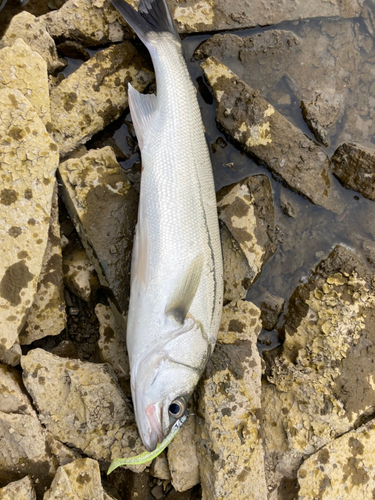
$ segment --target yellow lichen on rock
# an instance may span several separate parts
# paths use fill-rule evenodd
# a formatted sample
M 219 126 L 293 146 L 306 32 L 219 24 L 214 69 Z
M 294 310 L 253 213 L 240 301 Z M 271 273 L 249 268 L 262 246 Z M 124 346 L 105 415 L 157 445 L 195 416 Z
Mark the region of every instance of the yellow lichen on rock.
M 176 6 L 174 13 L 174 18 L 178 24 L 182 27 L 185 32 L 198 31 L 198 27 L 201 28 L 201 25 L 206 25 L 208 30 L 210 25 L 212 25 L 214 17 L 214 5 L 212 0 L 203 0 L 192 6 L 185 7 L 181 6 Z

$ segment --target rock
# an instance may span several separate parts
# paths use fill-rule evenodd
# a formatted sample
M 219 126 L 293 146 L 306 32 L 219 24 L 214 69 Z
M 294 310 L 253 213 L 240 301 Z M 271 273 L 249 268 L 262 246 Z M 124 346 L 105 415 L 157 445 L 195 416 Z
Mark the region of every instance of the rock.
M 318 146 L 280 114 L 254 90 L 243 82 L 225 66 L 216 59 L 212 57 L 201 63 L 205 75 L 213 90 L 217 104 L 216 119 L 223 128 L 225 132 L 239 142 L 246 152 L 268 167 L 271 171 L 280 176 L 289 187 L 303 195 L 313 202 L 337 213 L 342 213 L 344 206 L 343 201 L 339 198 L 339 194 L 331 185 L 328 169 L 328 159 Z
M 275 296 L 266 291 L 262 298 L 260 303 L 261 315 L 261 319 L 263 328 L 270 331 L 274 329 L 283 310 L 284 304 L 284 299 Z
M 64 282 L 68 289 L 74 294 L 82 300 L 86 302 L 90 301 L 92 290 L 97 288 L 97 277 L 92 264 L 83 248 L 76 248 L 71 252 L 64 254 L 63 262 Z
M 111 42 L 119 42 L 132 37 L 132 31 L 126 23 L 112 6 L 109 0 L 80 0 L 80 3 L 73 0 L 69 0 L 59 9 L 41 16 L 41 19 L 51 36 L 60 40 L 71 40 L 82 43 L 86 48 L 91 46 L 95 47 L 107 44 Z
M 310 500 L 317 498 L 324 500 L 334 500 L 370 499 L 373 495 L 375 484 L 374 477 L 372 473 L 375 467 L 374 453 L 375 425 L 373 420 L 367 424 L 332 441 L 309 458 L 303 463 L 298 472 L 298 481 L 300 488 L 298 495 L 298 500 Z
M 68 443 L 83 451 L 86 455 L 101 460 L 109 461 L 119 457 L 135 455 L 144 450 L 136 430 L 133 413 L 118 386 L 114 373 L 110 366 L 60 358 L 41 349 L 34 349 L 21 359 L 24 383 L 39 412 L 39 418 L 54 437 L 64 443 Z
M 319 0 L 315 2 L 292 2 L 288 0 L 265 6 L 261 0 L 257 0 L 251 3 L 251 8 L 246 0 L 241 0 L 231 3 L 220 0 L 213 2 L 206 0 L 186 0 L 182 3 L 171 0 L 167 2 L 171 8 L 172 14 L 181 32 L 202 32 L 246 28 L 276 24 L 285 21 L 336 16 L 352 18 L 360 14 L 362 6 L 361 2 L 354 0 L 344 3 L 334 0 L 328 3 L 323 0 Z
M 34 299 L 46 247 L 53 193 L 55 182 L 55 173 L 58 163 L 58 154 L 57 147 L 47 133 L 44 125 L 26 98 L 18 90 L 4 89 L 0 91 L 0 134 L 2 138 L 0 149 L 0 196 L 2 223 L 0 229 L 0 245 L 3 251 L 0 267 L 0 321 L 2 325 L 0 344 L 0 358 L 10 349 L 17 339 L 26 319 L 27 313 Z
M 274 234 L 274 216 L 272 190 L 269 180 L 266 175 L 250 176 L 243 181 L 222 189 L 218 194 L 218 205 L 219 220 L 223 222 L 230 235 L 236 242 L 229 240 L 226 232 L 222 227 L 224 268 L 225 299 L 229 301 L 245 298 L 247 291 L 260 273 L 263 266 L 276 250 Z
M 5 354 L 0 360 L 0 362 L 10 366 L 16 366 L 19 364 L 22 353 L 21 348 L 19 342 L 19 340 L 16 340 L 16 341 L 13 345 Z
M 102 304 L 97 304 L 95 308 L 95 313 L 99 321 L 100 326 L 99 330 L 100 334 L 100 338 L 98 342 L 98 347 L 102 361 L 111 365 L 119 380 L 129 379 L 130 377 L 129 361 L 125 341 L 125 335 L 126 331 L 122 331 L 117 324 L 110 307 Z
M 169 469 L 167 457 L 166 452 L 162 452 L 161 454 L 156 457 L 152 463 L 150 471 L 150 473 L 152 476 L 162 480 L 169 481 L 169 483 L 171 479 L 171 475 Z
M 80 458 L 82 458 L 80 454 L 77 450 L 72 449 L 62 443 L 53 437 L 53 436 L 50 432 L 46 431 L 45 433 L 46 437 L 46 441 L 51 453 L 57 462 L 58 466 L 66 465 Z
M 342 246 L 337 246 L 326 259 L 321 262 L 305 284 L 299 286 L 291 296 L 285 317 L 284 332 L 285 339 L 280 356 L 276 356 L 267 371 L 270 384 L 265 383 L 262 393 L 263 428 L 266 450 L 266 460 L 269 487 L 274 490 L 282 488 L 282 481 L 286 478 L 295 482 L 297 470 L 303 458 L 312 454 L 336 438 L 358 426 L 373 410 L 375 399 L 372 381 L 372 360 L 375 355 L 375 293 L 373 275 L 354 253 Z
M 223 315 L 217 344 L 198 387 L 197 449 L 203 496 L 203 500 L 227 498 L 229 500 L 246 500 L 250 498 L 267 500 L 267 493 L 264 472 L 263 450 L 260 435 L 259 411 L 261 402 L 260 397 L 261 365 L 259 354 L 256 345 L 257 336 L 261 329 L 260 312 L 251 302 L 239 301 L 230 303 L 223 308 Z
M 200 482 L 198 461 L 195 439 L 195 432 L 196 424 L 194 416 L 190 416 L 180 431 L 175 437 L 168 447 L 168 458 L 169 470 L 172 478 L 171 482 L 176 491 L 182 492 L 191 488 Z
M 61 248 L 60 229 L 58 217 L 58 204 L 57 187 L 56 185 L 53 196 L 50 225 L 49 229 L 47 246 L 45 251 L 41 273 L 39 277 L 37 288 L 37 292 L 32 305 L 24 328 L 20 334 L 19 338 L 21 345 L 29 344 L 46 336 L 57 335 L 66 327 L 66 317 L 63 284 L 62 273 L 62 261 Z
M 60 164 L 59 170 L 63 184 L 62 192 L 64 200 L 89 257 L 95 268 L 102 286 L 109 288 L 112 293 L 111 302 L 116 301 L 113 308 L 117 322 L 121 327 L 122 319 L 121 314 L 127 310 L 130 283 L 129 278 L 129 271 L 134 231 L 137 217 L 138 194 L 131 186 L 120 166 L 116 161 L 113 151 L 109 146 L 102 149 L 90 151 L 81 158 L 68 160 Z
M 104 500 L 104 493 L 101 481 L 100 471 L 98 462 L 89 458 L 75 460 L 75 461 L 59 468 L 49 490 L 44 495 L 43 500 L 84 500 L 88 499 L 93 500 Z
M 90 54 L 85 49 L 81 43 L 70 40 L 65 41 L 57 45 L 57 50 L 66 57 L 74 59 L 79 59 L 85 61 L 90 60 Z
M 280 205 L 283 212 L 283 213 L 289 217 L 294 218 L 296 217 L 296 211 L 294 207 L 289 200 L 287 195 L 283 192 L 280 196 Z
M 40 54 L 47 64 L 48 72 L 53 73 L 60 71 L 66 66 L 66 62 L 58 58 L 55 43 L 51 36 L 49 35 L 43 22 L 28 12 L 24 11 L 13 17 L 5 33 L 0 41 L 0 48 L 13 45 L 16 40 L 20 37 L 34 51 Z
M 31 103 L 38 115 L 45 125 L 51 121 L 49 99 L 49 93 L 47 69 L 46 62 L 40 54 L 34 51 L 19 37 L 11 47 L 6 47 L 0 50 L 0 89 L 6 88 L 11 89 L 18 89 Z
M 24 478 L 9 484 L 3 488 L 0 488 L 0 500 L 36 500 L 36 496 L 32 481 L 29 476 L 25 476 Z
M 345 143 L 339 146 L 332 157 L 332 161 L 334 165 L 333 172 L 345 186 L 358 192 L 370 200 L 375 201 L 375 151 L 374 147 L 365 147 L 358 144 Z
M 56 87 L 51 90 L 51 112 L 53 127 L 53 136 L 60 149 L 60 154 L 64 156 L 89 140 L 94 134 L 119 117 L 128 105 L 127 85 L 129 81 L 137 91 L 142 92 L 153 79 L 153 75 L 142 58 L 130 42 L 126 41 L 121 44 L 112 46 L 96 53 L 91 59 L 84 63 Z
M 46 445 L 44 431 L 30 402 L 22 386 L 22 382 L 18 371 L 0 364 L 0 378 L 1 382 L 0 397 L 0 485 L 5 485 L 12 481 L 23 478 L 27 473 L 34 480 L 37 491 L 39 495 L 43 492 L 45 487 L 49 485 L 51 479 L 49 475 L 53 468 L 50 462 L 50 456 Z
M 340 113 L 341 109 L 340 98 L 334 95 L 330 95 L 326 93 L 316 94 L 314 101 L 302 100 L 301 103 L 301 108 L 304 119 L 317 140 L 327 147 L 328 145 L 328 130 L 336 121 Z

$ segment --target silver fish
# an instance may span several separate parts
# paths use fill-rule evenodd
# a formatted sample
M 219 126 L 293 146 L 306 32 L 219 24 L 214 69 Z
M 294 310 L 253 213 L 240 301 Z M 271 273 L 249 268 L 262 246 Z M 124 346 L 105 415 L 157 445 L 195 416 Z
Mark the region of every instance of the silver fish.
M 142 156 L 142 175 L 138 219 L 132 257 L 130 300 L 127 331 L 127 346 L 130 358 L 132 395 L 138 429 L 146 448 L 151 451 L 168 435 L 173 424 L 184 414 L 187 402 L 194 390 L 215 345 L 221 315 L 223 295 L 223 267 L 212 168 L 196 93 L 183 56 L 181 43 L 165 0 L 141 0 L 138 12 L 122 0 L 110 0 L 150 51 L 156 75 L 157 95 L 142 95 L 129 84 L 129 105 Z

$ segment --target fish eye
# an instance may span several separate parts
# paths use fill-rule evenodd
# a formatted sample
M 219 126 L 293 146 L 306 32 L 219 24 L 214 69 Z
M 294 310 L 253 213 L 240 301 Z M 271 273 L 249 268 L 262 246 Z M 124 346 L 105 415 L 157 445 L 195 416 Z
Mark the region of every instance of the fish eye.
M 185 399 L 186 398 L 180 397 L 171 402 L 168 409 L 169 413 L 169 415 L 176 419 L 177 419 L 183 416 L 186 410 L 187 403 Z

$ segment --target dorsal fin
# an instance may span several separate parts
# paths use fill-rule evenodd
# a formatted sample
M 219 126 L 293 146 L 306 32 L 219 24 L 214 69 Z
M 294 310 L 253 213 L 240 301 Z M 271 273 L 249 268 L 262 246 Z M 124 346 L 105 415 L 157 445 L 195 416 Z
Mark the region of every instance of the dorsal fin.
M 129 105 L 132 119 L 135 130 L 140 148 L 142 150 L 144 143 L 144 139 L 155 111 L 156 107 L 156 96 L 153 94 L 140 94 L 129 82 L 128 89 Z
M 187 314 L 190 308 L 198 288 L 202 274 L 204 261 L 203 257 L 200 253 L 192 262 L 182 279 L 177 285 L 165 310 L 166 315 L 172 316 L 178 323 L 183 324 Z

